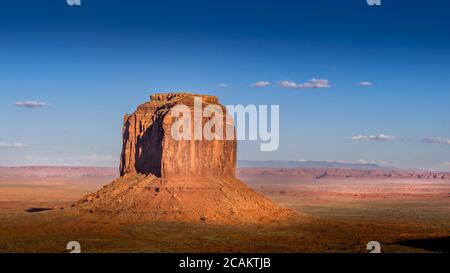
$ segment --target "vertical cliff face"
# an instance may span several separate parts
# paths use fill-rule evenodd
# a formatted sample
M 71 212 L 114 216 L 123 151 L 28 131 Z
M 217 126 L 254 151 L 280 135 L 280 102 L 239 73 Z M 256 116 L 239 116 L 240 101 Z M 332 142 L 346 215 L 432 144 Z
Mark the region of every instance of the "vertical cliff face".
M 171 130 L 178 117 L 173 117 L 169 111 L 178 105 L 185 105 L 191 110 L 191 130 L 194 131 L 194 101 L 196 97 L 202 99 L 201 110 L 210 105 L 219 106 L 225 114 L 225 109 L 214 96 L 196 95 L 185 93 L 169 93 L 151 95 L 151 101 L 140 105 L 134 114 L 124 116 L 123 139 L 123 145 L 120 168 L 121 176 L 131 173 L 144 174 L 152 174 L 160 178 L 179 176 L 235 176 L 236 166 L 236 141 L 234 136 L 231 140 L 221 139 L 215 139 L 209 140 L 205 139 L 197 140 L 193 137 L 189 139 L 176 140 L 172 137 Z M 210 118 L 202 117 L 202 128 Z M 222 132 L 226 132 L 226 121 L 224 116 Z

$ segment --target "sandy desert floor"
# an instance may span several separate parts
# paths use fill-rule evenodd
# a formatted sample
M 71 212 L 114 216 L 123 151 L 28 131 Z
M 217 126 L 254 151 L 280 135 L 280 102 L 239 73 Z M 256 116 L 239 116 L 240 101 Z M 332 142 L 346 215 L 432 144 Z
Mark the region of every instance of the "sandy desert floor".
M 86 194 L 94 191 L 110 181 L 110 177 L 74 179 L 21 177 L 21 178 L 0 178 L 0 252 L 68 252 L 65 245 L 70 241 L 79 241 L 83 252 L 368 252 L 365 245 L 370 241 L 380 241 L 382 252 L 448 252 L 450 231 L 450 180 L 440 180 L 377 178 L 361 178 L 282 181 L 266 178 L 242 179 L 250 186 L 280 205 L 298 212 L 299 216 L 287 222 L 264 225 L 228 226 L 203 223 L 124 223 L 118 224 L 77 217 L 76 213 L 62 213 L 59 207 L 71 204 Z

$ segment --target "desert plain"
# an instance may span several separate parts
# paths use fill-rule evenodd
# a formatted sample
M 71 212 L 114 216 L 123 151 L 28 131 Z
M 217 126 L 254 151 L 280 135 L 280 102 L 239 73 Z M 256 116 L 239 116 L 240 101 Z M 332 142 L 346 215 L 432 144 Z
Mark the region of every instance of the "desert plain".
M 135 222 L 119 222 L 102 219 L 81 217 L 75 213 L 68 213 L 64 210 L 88 194 L 97 191 L 120 175 L 116 168 L 77 167 L 1 167 L 0 175 L 0 252 L 70 252 L 65 248 L 69 241 L 80 241 L 82 252 L 263 252 L 346 252 L 367 253 L 366 244 L 371 241 L 379 241 L 382 252 L 448 252 L 450 232 L 450 180 L 446 174 L 419 173 L 379 171 L 308 169 L 239 168 L 238 177 L 254 190 L 281 206 L 294 212 L 295 216 L 288 219 L 261 224 L 228 224 L 210 223 L 205 219 L 194 222 L 161 221 Z

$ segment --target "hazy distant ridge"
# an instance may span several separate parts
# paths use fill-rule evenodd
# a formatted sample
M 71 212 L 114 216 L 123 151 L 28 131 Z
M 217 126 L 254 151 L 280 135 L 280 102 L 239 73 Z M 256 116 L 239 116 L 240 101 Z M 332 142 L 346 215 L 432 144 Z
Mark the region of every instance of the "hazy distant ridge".
M 388 167 L 383 167 L 377 164 L 371 163 L 364 164 L 362 163 L 346 163 L 340 162 L 318 161 L 258 161 L 242 160 L 238 160 L 238 167 L 244 168 L 246 167 L 269 168 L 324 168 L 347 169 L 358 169 L 362 170 L 377 169 L 391 169 Z

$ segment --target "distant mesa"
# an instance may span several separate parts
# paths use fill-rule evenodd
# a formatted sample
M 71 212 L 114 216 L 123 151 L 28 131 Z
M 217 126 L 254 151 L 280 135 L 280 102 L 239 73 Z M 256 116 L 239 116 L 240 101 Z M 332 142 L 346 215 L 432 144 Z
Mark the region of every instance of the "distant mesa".
M 271 160 L 267 161 L 245 160 L 238 160 L 238 167 L 245 168 L 256 168 L 286 168 L 290 169 L 292 168 L 307 169 L 311 168 L 322 169 L 329 169 L 327 168 L 337 169 L 365 170 L 386 169 L 387 170 L 394 168 L 386 166 L 381 166 L 377 164 L 373 163 L 350 163 L 327 161 L 273 161 Z
M 139 106 L 133 114 L 124 116 L 123 139 L 123 146 L 120 167 L 120 177 L 97 192 L 88 195 L 76 203 L 73 207 L 88 215 L 126 221 L 169 221 L 231 223 L 251 223 L 272 222 L 292 216 L 293 212 L 278 206 L 266 198 L 258 194 L 236 178 L 236 159 L 237 145 L 236 140 L 175 140 L 171 137 L 170 129 L 175 119 L 169 114 L 171 108 L 179 104 L 193 106 L 194 97 L 202 96 L 203 108 L 211 104 L 218 105 L 226 112 L 216 96 L 196 95 L 188 93 L 151 94 L 151 100 Z M 208 122 L 203 117 L 202 122 Z

